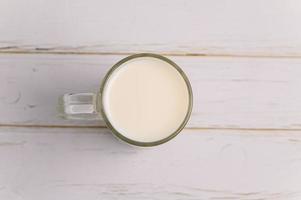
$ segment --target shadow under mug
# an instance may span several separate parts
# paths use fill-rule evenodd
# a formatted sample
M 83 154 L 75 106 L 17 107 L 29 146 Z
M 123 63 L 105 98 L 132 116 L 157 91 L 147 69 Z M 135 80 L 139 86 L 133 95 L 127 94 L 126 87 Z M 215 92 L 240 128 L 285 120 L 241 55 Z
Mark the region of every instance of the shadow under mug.
M 59 98 L 59 104 L 58 109 L 61 116 L 66 119 L 94 120 L 104 120 L 106 125 L 118 139 L 120 139 L 125 142 L 132 145 L 145 147 L 154 146 L 165 143 L 173 138 L 180 133 L 187 123 L 190 117 L 192 111 L 193 99 L 192 89 L 189 80 L 185 74 L 179 66 L 169 59 L 161 55 L 148 53 L 141 53 L 132 55 L 125 58 L 116 63 L 107 73 L 102 81 L 99 92 L 95 94 L 96 93 L 69 93 L 65 94 Z M 149 57 L 158 59 L 167 63 L 174 67 L 181 76 L 185 82 L 187 87 L 189 97 L 188 104 L 188 108 L 184 119 L 181 124 L 179 124 L 178 128 L 167 137 L 164 138 L 157 141 L 145 142 L 137 141 L 127 137 L 115 128 L 109 118 L 104 108 L 103 92 L 106 84 L 113 72 L 117 69 L 123 64 L 133 59 L 140 58 L 144 57 Z

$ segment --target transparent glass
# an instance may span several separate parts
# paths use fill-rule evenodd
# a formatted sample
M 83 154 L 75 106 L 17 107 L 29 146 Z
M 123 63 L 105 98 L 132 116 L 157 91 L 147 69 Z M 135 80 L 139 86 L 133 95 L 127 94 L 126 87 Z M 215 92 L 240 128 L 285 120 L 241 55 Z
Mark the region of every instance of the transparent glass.
M 66 119 L 72 119 L 91 120 L 102 120 L 101 114 L 97 108 L 97 98 L 98 94 L 92 93 L 68 93 L 66 94 L 65 94 L 59 98 L 59 110 L 61 117 L 65 118 Z
M 149 146 L 155 146 L 166 142 L 170 140 L 176 136 L 184 128 L 187 123 L 192 111 L 193 99 L 192 89 L 189 81 L 187 77 L 180 67 L 172 61 L 165 57 L 157 54 L 146 53 L 142 53 L 129 56 L 123 59 L 114 65 L 108 72 L 104 78 L 101 85 L 98 93 L 69 93 L 65 94 L 59 98 L 59 104 L 58 108 L 61 116 L 66 119 L 94 120 L 103 120 L 116 137 L 132 145 L 148 147 Z M 180 124 L 178 129 L 167 137 L 158 141 L 150 142 L 145 142 L 135 141 L 125 136 L 121 133 L 116 130 L 108 119 L 103 107 L 102 93 L 106 82 L 114 71 L 115 70 L 124 63 L 132 59 L 138 58 L 140 57 L 151 57 L 163 60 L 173 66 L 181 75 L 185 81 L 188 89 L 189 95 L 189 107 L 186 114 L 184 121 Z

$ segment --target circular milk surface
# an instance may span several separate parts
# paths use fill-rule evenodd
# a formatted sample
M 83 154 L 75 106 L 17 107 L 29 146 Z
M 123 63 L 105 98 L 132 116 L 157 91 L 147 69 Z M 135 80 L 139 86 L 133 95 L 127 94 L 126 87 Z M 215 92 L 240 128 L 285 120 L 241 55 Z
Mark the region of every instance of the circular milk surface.
M 122 135 L 132 140 L 140 142 L 153 142 L 161 140 L 169 136 L 177 130 L 184 120 L 189 108 L 189 94 L 187 84 L 179 72 L 170 64 L 160 59 L 149 57 L 142 57 L 130 60 L 124 63 L 120 66 L 112 73 L 104 86 L 103 93 L 103 100 L 104 110 L 108 119 L 113 127 Z

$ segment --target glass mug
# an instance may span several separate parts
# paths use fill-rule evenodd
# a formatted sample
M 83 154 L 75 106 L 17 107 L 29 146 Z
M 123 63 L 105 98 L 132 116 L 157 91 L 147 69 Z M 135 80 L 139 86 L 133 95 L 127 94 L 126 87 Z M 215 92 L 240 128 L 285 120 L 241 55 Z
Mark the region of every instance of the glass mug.
M 192 89 L 189 80 L 185 74 L 177 64 L 167 58 L 160 55 L 147 53 L 142 53 L 129 56 L 116 63 L 107 73 L 103 79 L 98 93 L 69 93 L 62 96 L 59 101 L 59 110 L 63 117 L 70 119 L 103 119 L 106 125 L 116 137 L 129 144 L 146 147 L 158 145 L 166 142 L 170 140 L 180 133 L 187 123 L 192 111 L 193 100 Z

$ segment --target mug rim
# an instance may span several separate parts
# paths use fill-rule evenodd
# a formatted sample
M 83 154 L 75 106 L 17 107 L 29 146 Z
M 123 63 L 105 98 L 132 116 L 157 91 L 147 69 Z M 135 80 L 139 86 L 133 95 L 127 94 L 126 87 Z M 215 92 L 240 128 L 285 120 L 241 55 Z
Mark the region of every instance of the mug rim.
M 190 117 L 192 112 L 193 102 L 193 94 L 191 85 L 187 76 L 181 68 L 175 63 L 169 59 L 161 55 L 152 53 L 137 53 L 139 54 L 134 54 L 126 57 L 122 59 L 112 66 L 106 74 L 102 81 L 100 88 L 99 94 L 97 100 L 97 107 L 98 107 L 106 125 L 112 132 L 116 137 L 129 144 L 142 147 L 147 147 L 156 146 L 167 142 L 172 139 L 180 133 L 184 128 L 188 121 Z M 167 137 L 160 140 L 149 142 L 142 142 L 130 139 L 115 129 L 108 118 L 106 113 L 104 109 L 103 98 L 103 92 L 106 84 L 109 79 L 115 70 L 123 64 L 128 61 L 136 58 L 140 58 L 143 57 L 147 57 L 156 58 L 164 61 L 168 63 L 176 69 L 185 81 L 188 91 L 189 98 L 189 102 L 187 112 L 183 121 L 178 128 Z

